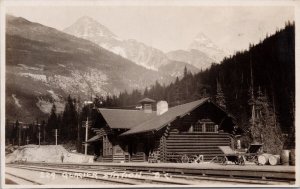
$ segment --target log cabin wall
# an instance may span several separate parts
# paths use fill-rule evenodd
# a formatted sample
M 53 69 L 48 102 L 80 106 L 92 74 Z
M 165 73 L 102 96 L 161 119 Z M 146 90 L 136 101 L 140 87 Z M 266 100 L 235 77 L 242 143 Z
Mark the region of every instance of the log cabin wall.
M 228 133 L 196 133 L 182 132 L 180 133 L 175 129 L 171 130 L 168 137 L 163 137 L 162 145 L 163 150 L 161 152 L 161 157 L 163 162 L 169 161 L 173 158 L 179 159 L 183 154 L 190 155 L 203 155 L 205 160 L 210 160 L 217 155 L 223 154 L 217 146 L 231 146 L 231 141 Z
M 198 108 L 181 118 L 178 118 L 174 121 L 165 127 L 160 139 L 160 158 L 162 162 L 168 162 L 176 160 L 180 160 L 184 154 L 189 155 L 203 155 L 206 161 L 210 160 L 217 155 L 223 154 L 222 153 L 218 146 L 231 146 L 231 140 L 229 132 L 225 132 L 223 130 L 230 131 L 234 123 L 230 123 L 228 117 L 217 109 L 212 106 L 207 105 Z

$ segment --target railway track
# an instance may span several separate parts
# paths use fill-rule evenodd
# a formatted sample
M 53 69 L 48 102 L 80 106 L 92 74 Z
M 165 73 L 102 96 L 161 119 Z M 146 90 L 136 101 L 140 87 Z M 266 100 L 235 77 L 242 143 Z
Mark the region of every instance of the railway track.
M 34 185 L 42 185 L 42 183 L 38 182 L 33 179 L 30 179 L 16 175 L 17 174 L 8 173 L 4 173 L 9 176 L 8 177 L 7 179 L 6 177 L 7 181 L 5 182 L 11 182 L 13 184 L 21 184 L 23 183 L 29 185 L 27 184 Z M 17 182 L 11 181 L 13 180 L 17 180 Z
M 113 184 L 130 185 L 151 184 L 168 185 L 195 185 L 200 184 L 204 182 L 209 183 L 219 183 L 260 185 L 289 185 L 294 183 L 294 180 L 280 179 L 261 179 L 250 177 L 228 177 L 217 175 L 201 175 L 197 174 L 185 173 L 168 173 L 165 171 L 152 171 L 149 169 L 148 171 L 136 169 L 130 170 L 117 166 L 113 167 L 109 167 L 101 165 L 73 164 L 47 163 L 21 163 L 16 164 L 7 164 L 7 167 L 11 167 L 21 169 L 27 169 L 25 170 L 44 172 L 53 173 L 61 176 L 80 177 L 86 180 L 95 180 L 99 181 Z

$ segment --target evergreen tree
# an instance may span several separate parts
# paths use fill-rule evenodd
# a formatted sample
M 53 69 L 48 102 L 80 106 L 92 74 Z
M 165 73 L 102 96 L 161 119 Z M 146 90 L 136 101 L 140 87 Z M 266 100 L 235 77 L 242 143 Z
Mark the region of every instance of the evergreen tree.
M 254 107 L 254 111 L 251 113 L 255 115 L 252 115 L 250 123 L 252 124 L 250 128 L 251 128 L 252 140 L 254 142 L 259 142 L 263 144 L 263 149 L 268 153 L 273 153 L 277 154 L 280 153 L 280 152 L 283 147 L 283 140 L 282 133 L 276 119 L 274 119 L 275 115 L 275 113 L 272 107 L 270 106 L 269 101 L 267 95 L 262 93 L 260 86 L 257 93 L 257 98 L 254 98 L 253 102 L 252 107 Z
M 58 129 L 58 120 L 56 112 L 56 107 L 54 103 L 51 110 L 51 113 L 48 119 L 47 125 L 46 128 L 46 140 L 51 143 L 54 143 L 54 129 Z
M 16 125 L 17 136 L 16 134 L 18 143 L 19 147 L 21 144 L 21 139 L 22 135 L 21 137 L 22 132 L 20 131 L 22 131 L 18 120 L 16 120 L 15 127 Z
M 76 140 L 77 136 L 77 128 L 78 116 L 75 105 L 75 100 L 70 97 L 72 96 L 69 95 L 63 112 L 62 119 L 61 134 L 62 134 L 61 138 L 65 141 L 74 140 Z
M 224 109 L 226 109 L 225 97 L 220 83 L 219 82 L 217 78 L 217 87 L 216 102 L 217 104 Z
M 185 78 L 188 74 L 187 67 L 185 65 L 184 70 L 184 76 Z

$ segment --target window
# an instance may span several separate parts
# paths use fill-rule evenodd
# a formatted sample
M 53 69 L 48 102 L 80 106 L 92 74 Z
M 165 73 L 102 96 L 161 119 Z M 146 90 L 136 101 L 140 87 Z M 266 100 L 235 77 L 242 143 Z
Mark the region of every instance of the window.
M 195 125 L 193 131 L 194 132 L 203 132 L 203 122 L 202 124 L 199 120 Z
M 193 127 L 193 125 L 192 125 L 189 130 L 189 132 L 193 132 L 206 133 L 214 133 L 218 132 L 218 125 L 215 125 L 214 122 L 213 122 L 209 120 L 198 120 Z
M 205 127 L 206 132 L 215 132 L 215 124 L 213 123 L 205 123 L 205 125 L 206 129 Z

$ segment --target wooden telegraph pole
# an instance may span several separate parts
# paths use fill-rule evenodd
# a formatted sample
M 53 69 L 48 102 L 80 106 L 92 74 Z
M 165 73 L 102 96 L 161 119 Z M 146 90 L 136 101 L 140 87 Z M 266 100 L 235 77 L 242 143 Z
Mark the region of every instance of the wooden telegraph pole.
M 88 107 L 87 118 L 87 122 L 86 120 L 85 126 L 82 127 L 85 127 L 85 155 L 87 155 L 87 151 L 88 143 L 87 144 L 88 136 L 89 123 L 90 125 L 88 117 L 89 117 L 89 115 L 90 107 Z M 85 101 L 84 104 L 90 106 L 88 105 L 92 104 L 92 101 Z
M 85 126 L 85 131 L 86 129 L 85 136 L 85 155 L 87 155 L 87 149 L 88 143 L 87 145 L 88 135 L 88 131 L 89 125 L 88 116 L 87 119 Z
M 21 144 L 21 133 L 22 135 L 21 128 L 22 130 L 21 124 L 18 124 L 19 129 L 18 130 L 18 146 L 22 145 Z
M 40 141 L 41 137 L 40 126 L 38 128 L 38 138 L 39 148 L 40 146 Z
M 58 133 L 56 128 L 55 131 L 55 145 L 57 145 Z
M 26 140 L 28 146 L 30 140 L 29 139 L 27 135 Z

